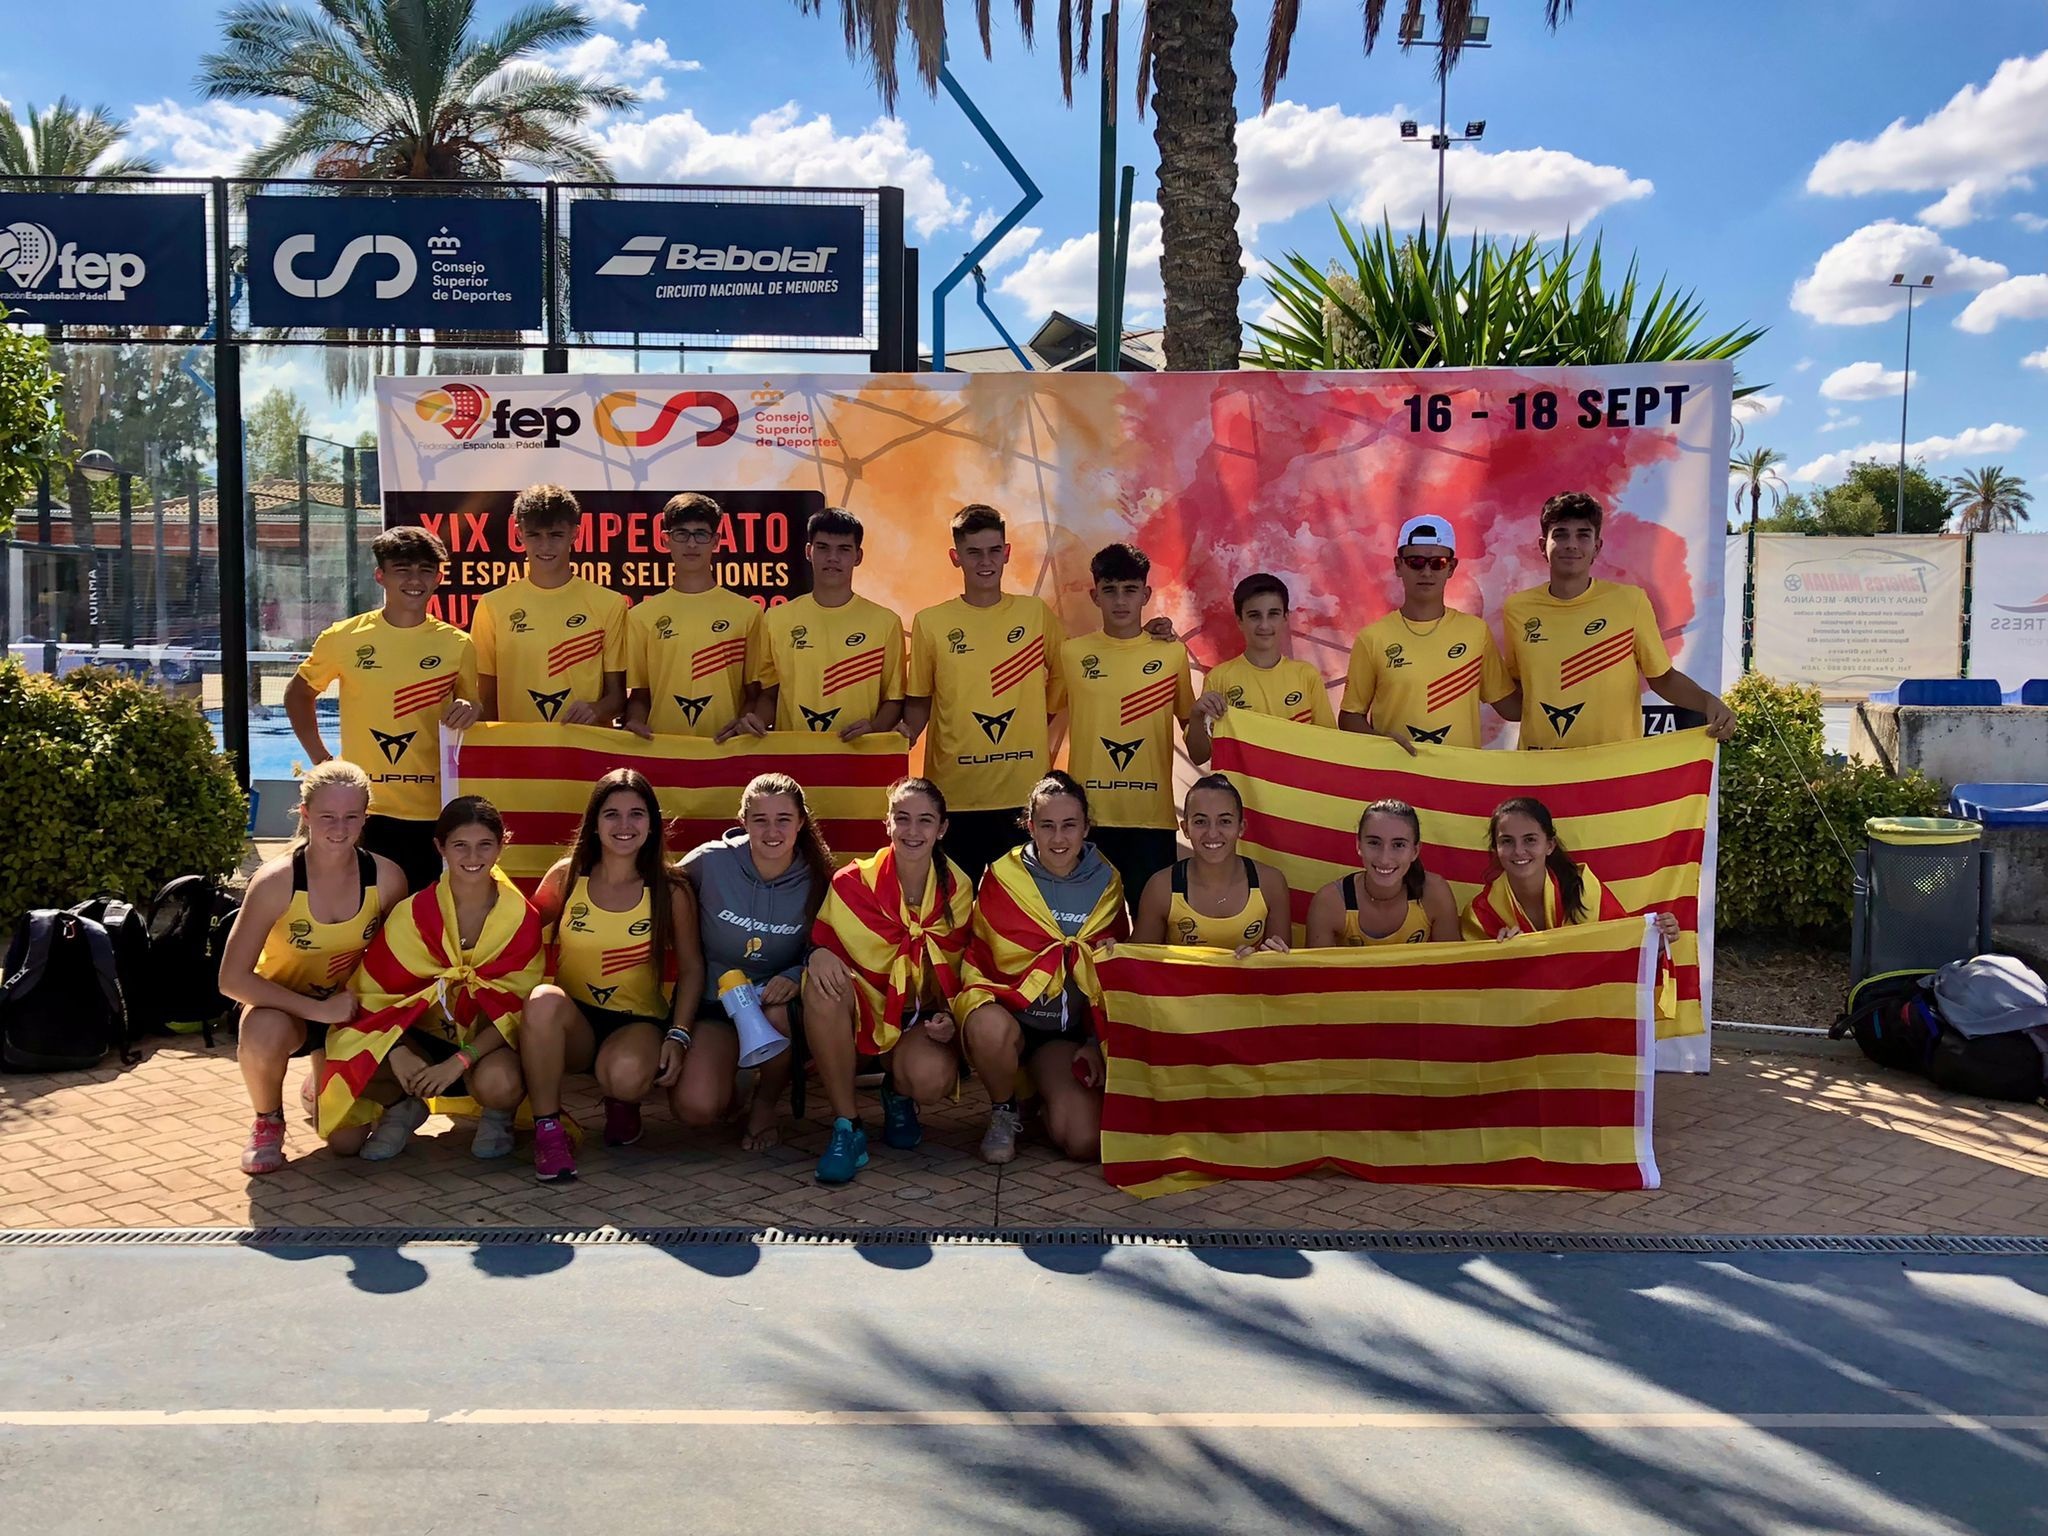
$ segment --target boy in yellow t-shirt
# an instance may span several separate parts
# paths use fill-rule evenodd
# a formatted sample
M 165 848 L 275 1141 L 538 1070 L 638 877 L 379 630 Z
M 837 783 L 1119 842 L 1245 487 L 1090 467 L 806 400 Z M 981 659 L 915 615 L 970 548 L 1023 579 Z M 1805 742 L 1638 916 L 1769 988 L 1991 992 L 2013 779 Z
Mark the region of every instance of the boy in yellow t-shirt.
M 812 592 L 769 610 L 763 617 L 762 642 L 753 680 L 760 685 L 745 728 L 758 733 L 769 729 L 832 732 L 849 741 L 869 733 L 895 730 L 903 714 L 904 640 L 902 621 L 894 612 L 853 592 L 853 573 L 862 562 L 864 531 L 860 518 L 844 509 L 829 507 L 812 514 L 807 523 L 805 552 L 812 574 Z
M 754 601 L 716 584 L 716 551 L 725 514 L 714 498 L 697 492 L 674 495 L 663 507 L 662 526 L 669 545 L 672 571 L 669 589 L 636 605 L 628 617 L 626 730 L 649 740 L 657 734 L 729 740 L 742 729 L 750 691 L 749 674 L 759 661 L 761 609 Z
M 1233 603 L 1244 641 L 1244 652 L 1209 669 L 1196 709 L 1210 729 L 1233 707 L 1294 721 L 1328 727 L 1335 724 L 1324 679 L 1311 664 L 1285 655 L 1291 597 L 1284 580 L 1264 571 L 1240 580 L 1233 591 Z
M 315 766 L 333 757 L 321 733 L 316 700 L 327 687 L 338 682 L 342 755 L 369 775 L 372 796 L 360 846 L 393 861 L 404 874 L 410 891 L 422 890 L 440 876 L 441 862 L 432 831 L 441 808 L 440 727 L 461 731 L 478 719 L 478 675 L 474 647 L 467 633 L 427 614 L 428 604 L 440 584 L 447 556 L 439 538 L 419 527 L 397 527 L 379 534 L 370 546 L 384 600 L 382 608 L 328 625 L 286 688 L 284 706 L 298 740 Z
M 1724 741 L 1734 730 L 1735 718 L 1725 702 L 1673 667 L 1646 593 L 1639 586 L 1595 580 L 1591 569 L 1601 547 L 1602 507 L 1592 496 L 1571 491 L 1550 497 L 1540 513 L 1541 543 L 1552 573 L 1548 584 L 1511 595 L 1504 614 L 1508 665 L 1526 700 L 1519 745 L 1525 748 L 1575 747 L 1636 739 L 1642 735 L 1641 695 L 1644 685 L 1671 704 L 1704 716 L 1708 737 Z
M 574 553 L 582 515 L 574 494 L 557 485 L 530 486 L 515 498 L 512 516 L 526 553 L 525 575 L 480 599 L 470 629 L 476 646 L 482 716 L 485 720 L 612 725 L 625 705 L 626 598 L 575 574 Z

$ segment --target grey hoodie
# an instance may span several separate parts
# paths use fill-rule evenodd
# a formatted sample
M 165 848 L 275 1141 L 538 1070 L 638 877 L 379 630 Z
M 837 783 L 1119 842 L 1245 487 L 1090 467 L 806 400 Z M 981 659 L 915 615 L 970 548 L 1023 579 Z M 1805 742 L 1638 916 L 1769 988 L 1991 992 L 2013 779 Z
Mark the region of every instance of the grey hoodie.
M 779 975 L 798 981 L 810 948 L 811 871 L 800 857 L 777 879 L 764 881 L 756 871 L 745 832 L 734 828 L 721 839 L 701 844 L 684 857 L 681 866 L 697 897 L 705 966 L 704 996 L 708 1002 L 718 998 L 719 978 L 728 970 L 738 968 L 758 986 Z
M 1092 843 L 1085 843 L 1075 869 L 1066 876 L 1055 875 L 1040 863 L 1034 846 L 1028 842 L 1020 849 L 1023 861 L 1064 935 L 1070 938 L 1078 934 L 1110 883 L 1117 878 L 1114 868 Z M 1050 993 L 1018 1018 L 1021 1025 L 1039 1031 L 1092 1037 L 1093 1031 L 1089 1000 L 1070 976 L 1064 995 Z

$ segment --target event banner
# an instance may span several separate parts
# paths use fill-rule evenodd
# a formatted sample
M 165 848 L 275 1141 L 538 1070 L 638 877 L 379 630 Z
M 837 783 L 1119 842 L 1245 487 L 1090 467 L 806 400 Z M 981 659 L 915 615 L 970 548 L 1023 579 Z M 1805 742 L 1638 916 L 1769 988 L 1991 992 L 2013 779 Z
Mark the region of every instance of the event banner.
M 197 195 L 0 192 L 0 311 L 34 323 L 97 326 L 205 325 L 209 317 L 205 197 Z
M 1102 1118 L 1102 1167 L 1107 1181 L 1142 1197 L 1226 1179 L 1274 1180 L 1331 1169 L 1374 1181 L 1603 1190 L 1657 1188 L 1660 1179 L 1652 1148 L 1652 1003 L 1657 965 L 1657 936 L 1643 919 L 1569 927 L 1511 941 L 1258 954 L 1242 962 L 1221 951 L 1123 945 L 1097 967 L 1105 990 L 1107 1078 Z
M 1569 751 L 1507 752 L 1423 746 L 1413 758 L 1391 741 L 1232 710 L 1217 730 L 1213 765 L 1231 775 L 1246 803 L 1244 850 L 1278 868 L 1289 882 L 1297 941 L 1314 891 L 1357 867 L 1356 827 L 1362 806 L 1382 797 L 1404 800 L 1416 809 L 1422 830 L 1422 864 L 1447 880 L 1461 909 L 1497 871 L 1487 840 L 1489 816 L 1507 798 L 1529 794 L 1543 802 L 1553 814 L 1561 846 L 1596 876 L 1629 912 L 1669 911 L 1682 929 L 1674 949 L 1676 1015 L 1658 1020 L 1658 1064 L 1666 1070 L 1706 1071 L 1711 995 L 1714 882 L 1714 744 L 1697 730 Z
M 2048 678 L 2048 537 L 2040 534 L 1978 534 L 1971 541 L 1972 594 L 1970 620 L 1970 677 L 1997 679 L 2009 692 L 2031 679 Z
M 541 327 L 543 220 L 541 203 L 531 197 L 378 197 L 251 196 L 248 205 L 248 305 L 252 324 L 273 327 L 389 327 L 518 331 Z
M 1006 582 L 1052 602 L 1073 635 L 1100 625 L 1089 595 L 1088 558 L 1109 541 L 1136 541 L 1153 559 L 1154 612 L 1171 616 L 1204 668 L 1242 649 L 1230 592 L 1246 574 L 1271 571 L 1291 585 L 1292 648 L 1340 692 L 1354 635 L 1401 601 L 1391 540 L 1406 516 L 1435 513 L 1456 529 L 1459 559 L 1448 600 L 1498 625 L 1507 596 L 1548 578 L 1536 524 L 1542 501 L 1562 489 L 1589 491 L 1608 509 L 1598 574 L 1645 587 L 1674 662 L 1711 689 L 1721 680 L 1729 365 L 1686 363 L 1566 370 L 1180 374 L 945 374 L 769 377 L 608 375 L 379 379 L 379 458 L 387 521 L 436 526 L 453 551 L 453 598 L 443 614 L 464 623 L 473 597 L 516 571 L 520 552 L 504 515 L 519 488 L 545 480 L 576 490 L 586 509 L 578 562 L 591 578 L 640 596 L 661 584 L 667 553 L 656 514 L 676 491 L 710 491 L 733 512 L 720 545 L 722 579 L 766 602 L 801 588 L 801 517 L 810 506 L 845 505 L 867 524 L 860 591 L 905 615 L 958 593 L 947 524 L 963 503 L 988 502 L 1008 516 L 1013 551 Z M 1488 713 L 1494 742 L 1513 736 Z
M 1811 685 L 1832 696 L 1859 696 L 1892 687 L 1906 677 L 1958 677 L 1961 663 L 1964 539 L 1942 536 L 1830 537 L 1761 533 L 1756 537 L 1753 668 L 1779 681 Z

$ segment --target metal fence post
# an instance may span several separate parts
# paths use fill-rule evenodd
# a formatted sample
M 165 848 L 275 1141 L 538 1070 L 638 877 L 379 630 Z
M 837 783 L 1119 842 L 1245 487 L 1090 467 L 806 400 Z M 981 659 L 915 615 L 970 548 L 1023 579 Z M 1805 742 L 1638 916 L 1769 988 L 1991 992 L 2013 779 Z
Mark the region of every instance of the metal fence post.
M 883 373 L 909 371 L 915 361 L 905 359 L 903 317 L 906 300 L 904 288 L 904 194 L 900 188 L 883 187 L 878 193 L 878 262 L 877 347 L 870 355 L 870 369 Z
M 113 583 L 115 590 L 114 599 L 119 609 L 118 628 L 120 642 L 124 648 L 133 646 L 135 637 L 134 607 L 135 603 L 132 474 L 125 470 L 118 475 L 119 537 L 118 580 Z
M 358 601 L 359 559 L 358 542 L 357 449 L 345 446 L 342 452 L 342 504 L 344 531 L 344 576 L 346 599 L 343 608 L 344 615 L 355 613 Z
M 241 356 L 233 339 L 230 294 L 227 181 L 215 178 L 212 189 L 214 213 L 215 391 L 217 460 L 216 535 L 220 599 L 220 648 L 222 671 L 222 740 L 245 790 L 250 784 L 248 608 L 241 373 Z

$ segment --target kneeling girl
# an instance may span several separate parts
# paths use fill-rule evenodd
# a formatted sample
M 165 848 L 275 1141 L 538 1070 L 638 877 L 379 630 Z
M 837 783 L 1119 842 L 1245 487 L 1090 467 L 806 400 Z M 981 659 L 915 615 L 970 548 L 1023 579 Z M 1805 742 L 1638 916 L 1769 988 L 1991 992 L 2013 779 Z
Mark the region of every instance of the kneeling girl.
M 1374 946 L 1437 941 L 1452 942 L 1460 938 L 1456 902 L 1445 880 L 1424 868 L 1421 859 L 1421 831 L 1418 813 L 1406 802 L 1390 799 L 1373 802 L 1362 812 L 1357 831 L 1357 848 L 1362 868 L 1322 887 L 1311 901 L 1307 921 L 1307 945 L 1312 948 Z
M 1517 796 L 1502 803 L 1490 818 L 1488 840 L 1494 868 L 1489 881 L 1466 907 L 1461 923 L 1466 938 L 1505 940 L 1522 933 L 1532 933 L 1582 923 L 1626 918 L 1632 915 L 1590 869 L 1572 859 L 1559 840 L 1552 815 L 1539 799 Z M 1674 914 L 1658 912 L 1658 927 L 1667 946 L 1677 939 L 1680 927 Z

